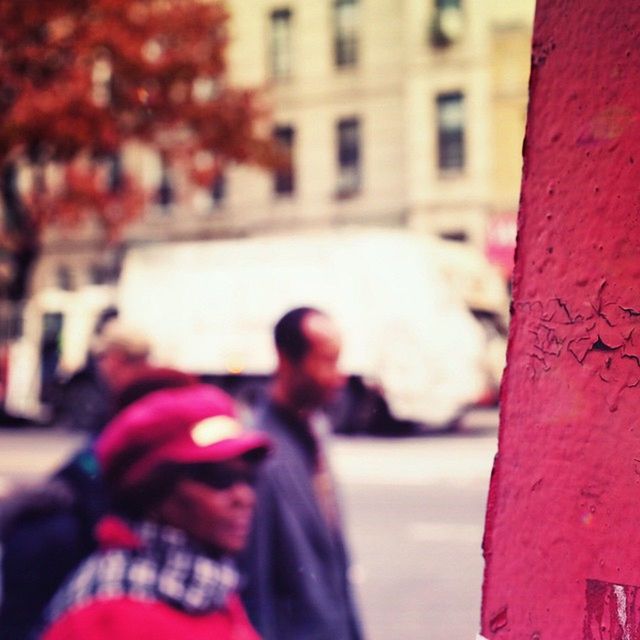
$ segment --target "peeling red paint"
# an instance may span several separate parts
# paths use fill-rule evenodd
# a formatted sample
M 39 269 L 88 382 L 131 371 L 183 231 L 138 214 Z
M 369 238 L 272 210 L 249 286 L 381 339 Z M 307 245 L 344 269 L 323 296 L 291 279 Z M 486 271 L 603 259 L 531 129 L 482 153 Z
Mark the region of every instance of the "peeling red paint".
M 619 585 L 593 580 L 588 580 L 586 590 L 586 608 L 583 635 L 584 640 L 640 640 L 640 587 L 625 585 Z
M 506 606 L 493 616 L 490 621 L 490 630 L 494 633 L 502 629 L 507 626 L 508 622 L 508 610 Z
M 640 640 L 640 596 L 636 585 L 640 585 L 640 544 L 636 544 L 640 507 L 640 211 L 640 163 L 636 162 L 640 141 L 640 15 L 637 0 L 538 0 L 532 55 L 532 69 L 514 277 L 514 303 L 507 366 L 502 389 L 499 446 L 490 487 L 483 545 L 485 560 L 481 633 L 490 640 L 544 638 L 551 640 Z
M 610 410 L 616 410 L 620 394 L 626 389 L 640 385 L 640 312 L 629 305 L 606 300 L 606 283 L 603 283 L 590 306 L 577 313 L 572 310 L 567 301 L 556 298 L 545 303 L 521 301 L 514 305 L 515 309 L 523 311 L 522 317 L 528 333 L 530 342 L 528 367 L 535 378 L 540 371 L 549 372 L 559 368 L 563 373 L 568 373 L 567 364 L 562 355 L 565 350 L 581 365 L 587 364 L 595 368 L 602 381 L 611 385 L 606 397 Z

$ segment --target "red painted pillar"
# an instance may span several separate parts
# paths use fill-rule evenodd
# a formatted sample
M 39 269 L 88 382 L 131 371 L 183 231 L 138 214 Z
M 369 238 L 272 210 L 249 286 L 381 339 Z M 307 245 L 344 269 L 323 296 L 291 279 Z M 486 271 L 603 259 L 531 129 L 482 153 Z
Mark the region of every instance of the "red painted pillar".
M 636 0 L 538 0 L 533 44 L 531 89 L 514 284 L 514 306 L 507 367 L 503 386 L 499 448 L 491 484 L 484 541 L 485 567 L 481 632 L 488 639 L 539 640 L 632 640 L 640 638 L 640 3 Z

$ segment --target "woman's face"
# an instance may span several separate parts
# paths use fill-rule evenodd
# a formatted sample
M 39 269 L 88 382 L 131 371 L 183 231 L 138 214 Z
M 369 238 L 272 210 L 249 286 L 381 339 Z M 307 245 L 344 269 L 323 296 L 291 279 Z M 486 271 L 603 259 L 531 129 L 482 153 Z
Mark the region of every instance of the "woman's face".
M 172 492 L 160 507 L 159 517 L 162 521 L 184 531 L 193 539 L 223 553 L 237 553 L 245 547 L 250 530 L 255 500 L 255 481 L 256 465 L 241 458 L 237 458 L 226 462 L 207 465 L 199 465 L 193 474 L 188 474 L 176 484 Z

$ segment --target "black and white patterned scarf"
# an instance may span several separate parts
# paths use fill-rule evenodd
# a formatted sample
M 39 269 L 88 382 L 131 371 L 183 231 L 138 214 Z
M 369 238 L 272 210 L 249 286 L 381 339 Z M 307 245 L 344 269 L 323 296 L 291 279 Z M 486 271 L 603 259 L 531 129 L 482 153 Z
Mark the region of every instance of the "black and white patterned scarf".
M 118 520 L 126 542 L 119 547 L 103 549 L 93 554 L 85 561 L 56 595 L 47 608 L 44 623 L 48 626 L 70 609 L 97 600 L 112 599 L 124 596 L 143 601 L 160 601 L 193 615 L 209 613 L 223 607 L 229 595 L 237 589 L 239 580 L 238 572 L 230 559 L 216 560 L 205 554 L 181 531 L 171 527 L 151 522 L 133 523 Z

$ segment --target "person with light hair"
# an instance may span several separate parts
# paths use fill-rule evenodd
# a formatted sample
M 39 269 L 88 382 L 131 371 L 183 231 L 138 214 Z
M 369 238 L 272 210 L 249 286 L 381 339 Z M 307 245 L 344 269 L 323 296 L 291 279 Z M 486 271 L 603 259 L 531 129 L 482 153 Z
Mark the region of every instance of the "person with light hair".
M 118 318 L 113 318 L 107 322 L 100 333 L 95 337 L 91 346 L 92 355 L 96 358 L 98 370 L 102 378 L 114 395 L 126 386 L 132 378 L 136 377 L 141 369 L 147 366 L 148 360 L 151 350 L 151 345 L 145 335 L 135 327 L 124 322 Z
M 97 324 L 95 334 L 90 344 L 85 365 L 68 378 L 59 382 L 59 387 L 53 399 L 52 420 L 56 425 L 94 434 L 99 433 L 121 404 L 119 400 L 120 393 L 129 386 L 132 381 L 144 375 L 148 367 L 151 344 L 145 335 L 139 330 L 122 321 L 117 315 L 108 315 L 105 320 L 100 319 Z

